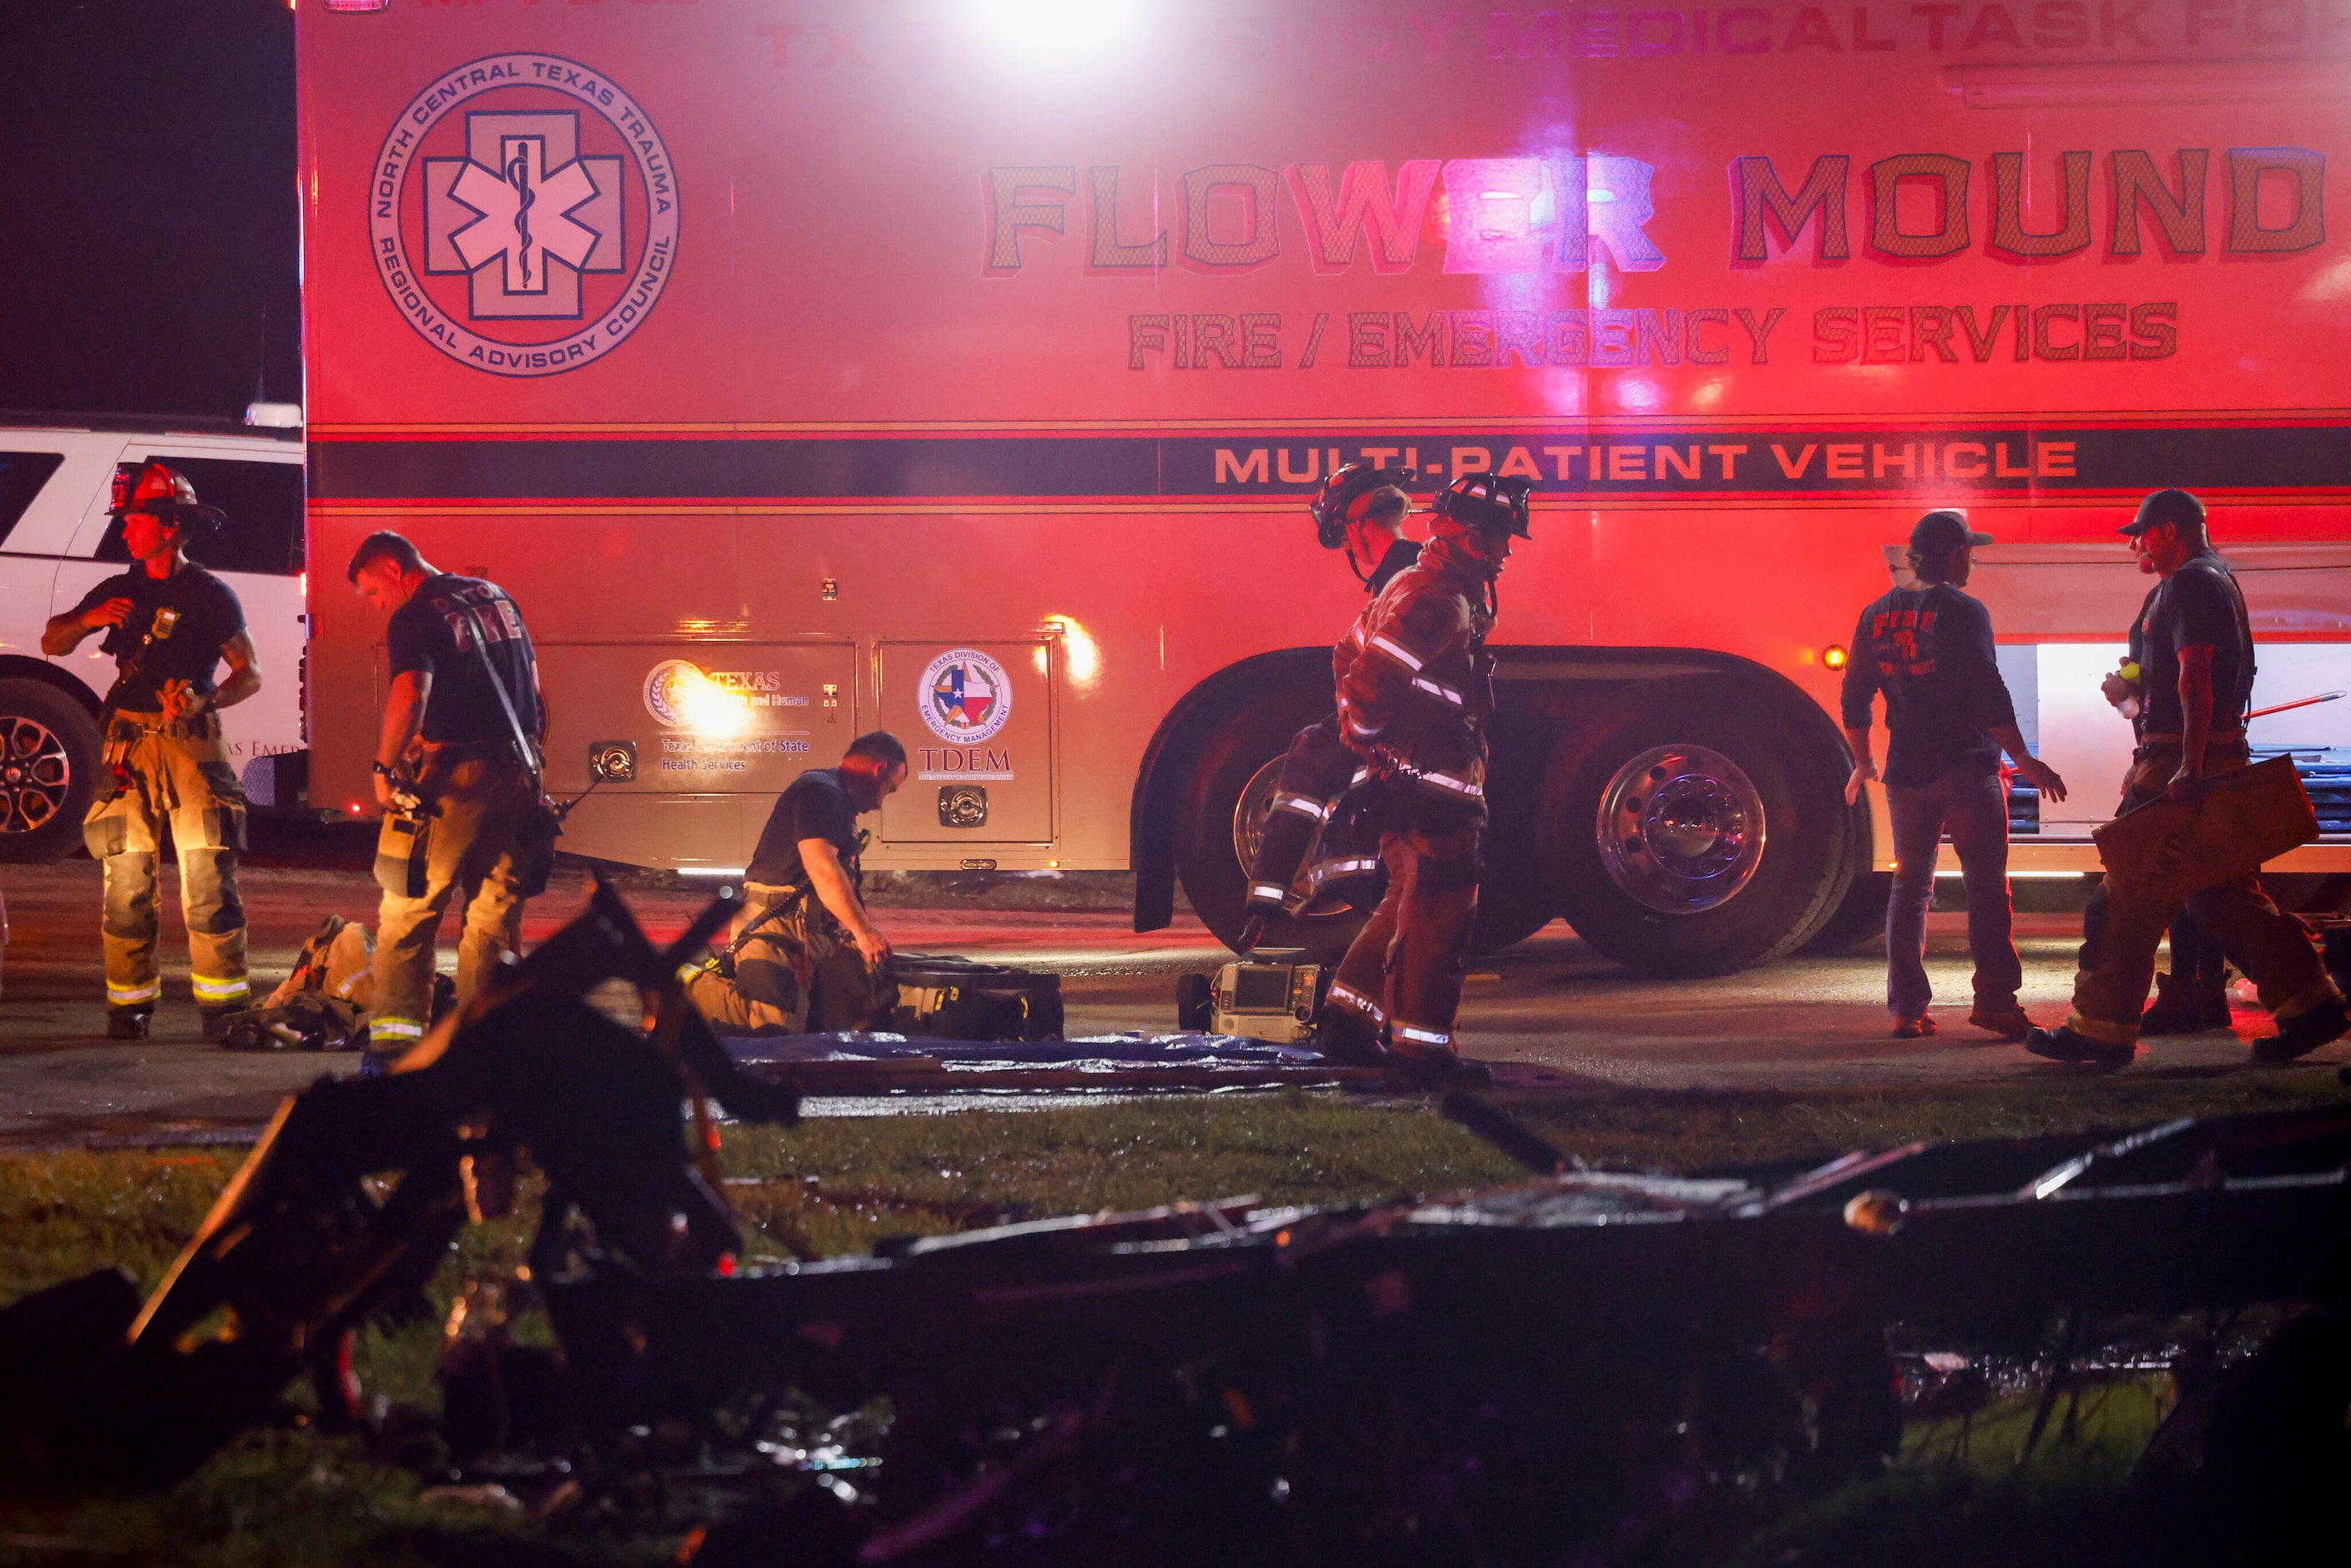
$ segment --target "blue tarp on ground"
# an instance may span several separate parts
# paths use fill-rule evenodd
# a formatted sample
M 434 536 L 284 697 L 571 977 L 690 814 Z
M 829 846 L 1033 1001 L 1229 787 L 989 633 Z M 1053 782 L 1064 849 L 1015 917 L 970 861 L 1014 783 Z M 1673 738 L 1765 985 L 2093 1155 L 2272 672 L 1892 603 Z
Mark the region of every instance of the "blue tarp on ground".
M 1256 1071 L 1330 1069 L 1337 1065 L 1311 1049 L 1218 1034 L 1128 1032 L 1048 1041 L 976 1041 L 862 1032 L 726 1038 L 723 1042 L 734 1060 L 747 1066 L 825 1063 L 934 1064 L 943 1071 L 1011 1072 L 1046 1069 L 1066 1071 L 1128 1073 L 1157 1068 Z

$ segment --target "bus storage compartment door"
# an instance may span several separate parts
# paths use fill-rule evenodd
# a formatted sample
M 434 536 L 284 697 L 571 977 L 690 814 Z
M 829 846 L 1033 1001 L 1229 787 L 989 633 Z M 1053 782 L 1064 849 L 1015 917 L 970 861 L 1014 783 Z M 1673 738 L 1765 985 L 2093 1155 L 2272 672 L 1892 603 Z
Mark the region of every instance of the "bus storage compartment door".
M 2124 643 L 2041 643 L 2035 650 L 2036 723 L 2032 739 L 2036 754 L 2068 780 L 2069 797 L 2064 803 L 2043 799 L 2039 805 L 2040 834 L 2052 839 L 2085 839 L 2091 828 L 2113 817 L 2121 783 L 2129 769 L 2135 741 L 2130 724 L 2107 704 L 2099 690 L 2104 676 L 2118 668 L 2127 650 Z
M 1052 692 L 1056 649 L 1052 639 L 882 643 L 880 649 L 879 724 L 906 744 L 910 762 L 908 782 L 883 808 L 881 838 L 892 844 L 1049 844 L 1054 837 Z
M 568 824 L 564 849 L 643 863 L 698 863 L 705 859 L 738 867 L 775 798 L 805 769 L 832 763 L 857 732 L 855 644 L 846 640 L 800 643 L 538 643 L 538 649 L 549 722 L 546 746 L 549 789 L 561 799 L 588 789 L 591 752 L 623 741 L 635 748 L 634 778 L 604 780 Z M 657 842 L 647 810 L 656 800 L 682 802 L 690 796 L 698 803 L 691 810 L 658 814 L 665 825 Z M 678 829 L 690 821 L 696 831 L 680 840 Z

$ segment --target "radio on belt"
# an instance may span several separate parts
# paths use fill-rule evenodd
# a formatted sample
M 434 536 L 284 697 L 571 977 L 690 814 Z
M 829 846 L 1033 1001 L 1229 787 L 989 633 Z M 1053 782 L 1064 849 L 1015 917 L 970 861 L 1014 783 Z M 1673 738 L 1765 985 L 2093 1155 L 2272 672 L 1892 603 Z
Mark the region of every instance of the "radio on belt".
M 1326 965 L 1238 962 L 1224 966 L 1216 976 L 1209 998 L 1207 1032 L 1292 1044 L 1309 1036 L 1327 983 Z

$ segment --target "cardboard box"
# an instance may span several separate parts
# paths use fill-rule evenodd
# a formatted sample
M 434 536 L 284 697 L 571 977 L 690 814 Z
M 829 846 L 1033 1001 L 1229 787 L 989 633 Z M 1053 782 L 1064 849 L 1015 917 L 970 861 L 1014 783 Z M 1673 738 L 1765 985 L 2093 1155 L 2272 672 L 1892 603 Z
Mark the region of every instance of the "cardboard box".
M 2093 837 L 2110 879 L 2149 895 L 2180 898 L 2259 867 L 2263 862 L 2319 836 L 2318 822 L 2291 758 L 2282 756 L 2208 779 L 2207 799 L 2198 807 L 2181 806 L 2165 799 L 2148 802 L 2093 831 Z

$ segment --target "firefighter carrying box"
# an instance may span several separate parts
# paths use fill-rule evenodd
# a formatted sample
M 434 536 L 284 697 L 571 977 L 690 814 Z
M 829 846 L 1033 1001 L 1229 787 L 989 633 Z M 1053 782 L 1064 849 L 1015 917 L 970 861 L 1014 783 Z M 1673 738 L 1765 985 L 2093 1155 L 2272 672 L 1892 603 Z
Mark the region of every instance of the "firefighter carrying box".
M 2133 680 L 2120 671 L 2105 684 L 2109 702 L 2136 706 L 2138 738 L 2118 818 L 2096 835 L 2109 873 L 2086 907 L 2072 1017 L 2059 1030 L 2032 1030 L 2026 1047 L 2039 1056 L 2114 1069 L 2134 1060 L 2158 945 L 2184 906 L 2254 981 L 2279 1030 L 2252 1047 L 2257 1061 L 2291 1061 L 2345 1034 L 2351 1018 L 2306 929 L 2276 908 L 2262 891 L 2255 870 L 2263 859 L 2315 832 L 2306 804 L 2274 810 L 2281 782 L 2302 793 L 2288 761 L 2252 768 L 2244 729 L 2256 668 L 2249 617 L 2233 575 L 2211 549 L 2204 507 L 2186 491 L 2167 488 L 2148 496 L 2126 528 L 2143 571 L 2163 578 L 2131 635 Z

